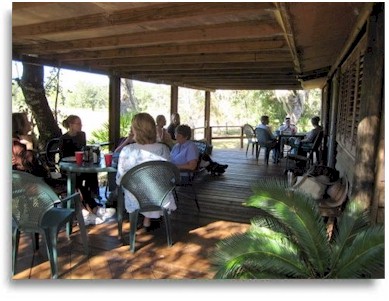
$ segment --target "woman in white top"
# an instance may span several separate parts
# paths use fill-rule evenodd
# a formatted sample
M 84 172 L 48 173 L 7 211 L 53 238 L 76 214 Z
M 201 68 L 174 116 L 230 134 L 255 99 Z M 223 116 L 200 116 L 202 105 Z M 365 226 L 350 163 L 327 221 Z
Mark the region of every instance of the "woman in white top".
M 124 146 L 120 153 L 117 170 L 116 183 L 120 185 L 121 180 L 125 173 L 133 167 L 147 161 L 159 160 L 170 161 L 170 153 L 169 148 L 164 144 L 156 142 L 156 124 L 152 116 L 147 113 L 138 113 L 133 117 L 131 129 L 135 143 Z M 135 196 L 125 189 L 125 208 L 130 213 L 139 208 L 139 204 Z M 158 218 L 163 215 L 162 211 L 155 211 L 142 213 L 145 217 L 142 225 L 147 228 L 150 227 L 151 222 L 150 218 Z M 166 197 L 170 199 L 166 204 L 166 208 L 172 211 L 176 210 L 176 206 L 173 194 L 171 194 Z

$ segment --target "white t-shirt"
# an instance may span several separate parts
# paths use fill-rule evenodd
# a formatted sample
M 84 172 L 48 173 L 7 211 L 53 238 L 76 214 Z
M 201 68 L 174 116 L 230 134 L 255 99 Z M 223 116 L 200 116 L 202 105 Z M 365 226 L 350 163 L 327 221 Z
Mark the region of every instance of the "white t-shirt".
M 147 161 L 159 160 L 170 161 L 170 152 L 167 146 L 163 144 L 159 143 L 150 144 L 142 145 L 137 143 L 133 143 L 126 146 L 121 150 L 119 157 L 116 177 L 116 181 L 117 185 L 120 185 L 121 180 L 125 173 L 133 167 Z M 130 213 L 134 211 L 139 208 L 139 204 L 134 195 L 128 191 L 124 189 L 125 199 L 125 206 L 126 210 Z M 170 199 L 166 204 L 166 208 L 172 211 L 176 209 L 176 205 L 175 203 L 174 196 L 171 194 L 166 197 Z M 141 213 L 145 216 L 151 218 L 158 218 L 163 215 L 161 211 L 156 211 L 154 212 Z

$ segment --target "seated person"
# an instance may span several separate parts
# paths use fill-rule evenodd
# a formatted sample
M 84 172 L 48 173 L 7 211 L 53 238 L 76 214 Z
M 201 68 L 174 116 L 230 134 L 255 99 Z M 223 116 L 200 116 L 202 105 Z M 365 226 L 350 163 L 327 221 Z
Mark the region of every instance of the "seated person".
M 132 118 L 131 133 L 127 140 L 126 145 L 122 145 L 120 152 L 116 177 L 116 184 L 120 185 L 122 178 L 126 172 L 135 166 L 148 161 L 158 160 L 169 161 L 170 157 L 170 152 L 167 146 L 156 141 L 156 128 L 154 119 L 149 113 L 138 113 Z M 142 215 L 144 216 L 143 225 L 147 231 L 154 229 L 158 225 L 152 225 L 151 219 L 158 219 L 163 215 L 162 211 L 143 212 Z M 139 204 L 135 196 L 125 189 L 124 193 L 125 209 L 130 213 L 139 208 Z M 168 199 L 165 206 L 169 211 L 173 211 L 177 209 L 174 196 L 171 192 L 167 197 Z M 133 139 L 136 143 L 130 143 Z
M 176 128 L 180 125 L 180 115 L 177 113 L 173 113 L 171 116 L 171 122 L 168 127 L 167 130 L 167 131 L 171 136 L 172 140 L 176 140 L 175 133 Z
M 17 139 L 22 143 L 26 145 L 27 150 L 37 150 L 38 142 L 36 138 L 31 132 L 32 128 L 31 123 L 28 119 L 27 113 L 25 112 L 19 112 L 15 113 L 12 113 L 12 136 Z
M 172 163 L 174 163 L 180 170 L 184 170 L 195 171 L 197 168 L 200 160 L 200 166 L 205 167 L 209 171 L 214 174 L 220 174 L 224 173 L 228 165 L 222 165 L 215 162 L 207 155 L 203 155 L 200 159 L 198 149 L 195 143 L 191 140 L 191 129 L 187 124 L 177 126 L 175 133 L 177 143 L 173 147 L 170 154 Z M 182 176 L 186 176 L 184 173 Z
M 199 152 L 194 142 L 190 140 L 191 136 L 191 129 L 188 125 L 182 124 L 184 125 L 178 125 L 175 131 L 176 144 L 173 147 L 170 153 L 171 161 L 173 163 L 181 170 L 185 170 L 194 171 L 197 169 L 199 158 Z
M 289 142 L 292 147 L 292 149 L 291 153 L 294 154 L 304 154 L 306 153 L 302 150 L 305 148 L 313 147 L 312 146 L 318 134 L 323 130 L 322 126 L 319 125 L 320 120 L 320 116 L 315 116 L 311 118 L 311 122 L 313 127 L 313 129 L 306 134 L 304 138 L 300 140 L 299 138 L 290 138 Z
M 76 187 L 80 192 L 82 201 L 85 208 L 82 211 L 85 222 L 86 225 L 93 224 L 100 224 L 109 218 L 113 216 L 116 212 L 114 208 L 103 208 L 95 201 L 94 197 L 99 195 L 99 191 L 97 174 L 89 173 L 82 173 L 76 176 Z M 85 132 L 82 131 L 82 123 L 80 118 L 75 115 L 70 115 L 63 121 L 63 125 L 68 131 L 60 137 L 59 146 L 60 154 L 60 158 L 74 156 L 76 151 L 81 151 L 86 145 L 86 137 Z
M 269 125 L 269 118 L 267 115 L 263 115 L 262 117 L 261 115 L 261 123 L 257 126 L 255 131 L 257 136 L 257 138 L 259 145 L 273 150 L 273 163 L 277 163 L 278 162 L 279 154 L 279 145 L 277 137 L 273 135 L 272 131 Z M 260 130 L 262 129 L 263 131 Z
M 164 127 L 166 124 L 166 118 L 163 116 L 165 115 L 158 115 L 156 118 L 156 128 L 157 138 L 157 142 L 165 143 L 170 149 L 172 148 L 175 142 L 173 140 L 171 136 L 168 132 Z
M 48 178 L 48 170 L 42 165 L 37 156 L 35 152 L 31 150 L 28 150 L 26 145 L 19 140 L 13 137 L 12 142 L 12 169 L 15 170 L 24 171 L 45 179 Z
M 281 134 L 286 134 L 284 133 L 293 134 L 297 133 L 297 127 L 293 124 L 291 122 L 290 117 L 285 117 L 285 122 L 279 127 L 277 131 Z M 284 149 L 284 145 L 289 145 L 289 137 L 281 137 L 280 142 L 280 150 L 282 150 Z M 283 152 L 280 153 L 280 158 L 284 157 L 283 156 Z
M 290 117 L 285 117 L 285 122 L 278 128 L 278 132 L 279 130 L 281 135 L 284 132 L 288 133 L 293 134 L 297 133 L 297 127 L 293 124 L 291 122 Z

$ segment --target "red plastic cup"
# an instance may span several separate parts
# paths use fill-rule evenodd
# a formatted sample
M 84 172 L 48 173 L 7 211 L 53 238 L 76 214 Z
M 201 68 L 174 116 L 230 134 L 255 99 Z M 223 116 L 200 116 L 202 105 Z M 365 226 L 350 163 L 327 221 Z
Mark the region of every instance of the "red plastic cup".
M 81 166 L 82 165 L 84 152 L 82 151 L 76 151 L 75 154 L 76 161 L 77 165 Z
M 106 153 L 108 154 L 104 154 L 105 162 L 106 167 L 110 167 L 112 164 L 112 158 L 113 154 L 111 153 Z

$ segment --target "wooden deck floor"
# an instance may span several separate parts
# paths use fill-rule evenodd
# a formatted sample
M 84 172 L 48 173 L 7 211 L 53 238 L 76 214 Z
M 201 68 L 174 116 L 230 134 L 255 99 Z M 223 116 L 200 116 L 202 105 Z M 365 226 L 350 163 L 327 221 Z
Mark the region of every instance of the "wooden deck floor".
M 118 239 L 116 218 L 99 225 L 88 226 L 89 243 L 91 251 L 88 257 L 83 254 L 77 226 L 69 241 L 64 232 L 59 234 L 59 246 L 58 251 L 60 275 L 60 279 L 212 279 L 215 272 L 209 259 L 216 242 L 232 234 L 245 231 L 249 226 L 250 218 L 259 213 L 256 209 L 242 206 L 243 202 L 251 195 L 251 187 L 258 178 L 268 176 L 283 177 L 284 161 L 277 165 L 270 163 L 266 166 L 261 155 L 258 162 L 249 154 L 246 159 L 245 150 L 238 149 L 216 150 L 212 154 L 213 159 L 218 162 L 229 165 L 225 175 L 218 177 L 213 177 L 205 173 L 196 181 L 196 189 L 201 210 L 197 211 L 192 192 L 189 187 L 178 189 L 179 202 L 177 210 L 172 213 L 173 247 L 167 247 L 165 231 L 163 227 L 147 234 L 142 228 L 137 233 L 136 251 L 133 255 L 129 250 L 128 244 L 124 244 Z M 16 273 L 13 279 L 50 279 L 50 268 L 43 243 L 40 250 L 33 255 L 29 237 L 22 236 Z M 125 221 L 124 232 L 128 237 L 129 224 Z

